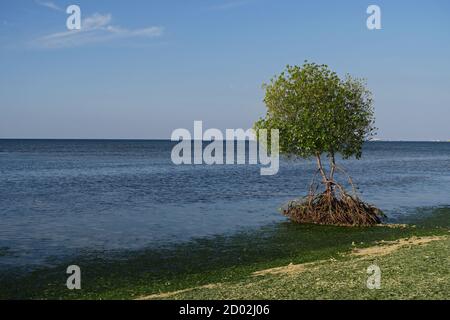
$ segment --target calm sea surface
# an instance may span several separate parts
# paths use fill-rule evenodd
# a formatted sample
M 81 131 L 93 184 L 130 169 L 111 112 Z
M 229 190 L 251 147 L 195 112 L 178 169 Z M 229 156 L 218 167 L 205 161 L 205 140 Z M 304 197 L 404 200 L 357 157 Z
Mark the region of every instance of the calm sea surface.
M 231 233 L 285 220 L 277 209 L 288 200 L 305 194 L 315 169 L 313 161 L 299 160 L 282 160 L 279 173 L 274 176 L 260 176 L 258 165 L 229 165 L 225 166 L 189 165 L 177 166 L 171 163 L 170 154 L 173 143 L 167 141 L 35 140 L 0 140 L 0 267 L 40 265 L 56 258 L 91 250 L 102 252 L 136 249 L 165 245 L 200 237 Z M 362 160 L 348 160 L 340 163 L 347 169 L 359 187 L 364 199 L 375 204 L 386 212 L 392 221 L 414 213 L 417 208 L 450 205 L 450 143 L 394 142 L 372 142 L 366 144 Z

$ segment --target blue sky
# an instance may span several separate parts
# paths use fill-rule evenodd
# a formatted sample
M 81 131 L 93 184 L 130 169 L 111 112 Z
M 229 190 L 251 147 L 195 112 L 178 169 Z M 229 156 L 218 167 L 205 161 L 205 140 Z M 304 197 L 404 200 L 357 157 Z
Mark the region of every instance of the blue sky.
M 353 1 L 197 0 L 171 1 L 117 0 L 49 1 L 43 0 L 0 0 L 0 138 L 168 138 L 175 128 L 192 128 L 194 120 L 203 120 L 205 128 L 249 128 L 264 111 L 262 84 L 281 71 L 286 64 L 301 64 L 305 59 L 326 64 L 341 74 L 347 73 L 366 78 L 375 98 L 376 115 L 380 138 L 413 140 L 450 139 L 450 4 L 449 0 L 433 1 Z M 72 4 L 80 5 L 85 33 L 67 34 L 65 9 Z M 372 4 L 380 5 L 382 15 L 382 30 L 367 30 L 367 7 Z

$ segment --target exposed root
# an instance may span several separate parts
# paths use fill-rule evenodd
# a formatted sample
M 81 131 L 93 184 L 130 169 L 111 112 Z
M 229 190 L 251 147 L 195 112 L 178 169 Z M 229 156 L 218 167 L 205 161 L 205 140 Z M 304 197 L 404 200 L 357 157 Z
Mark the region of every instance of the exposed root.
M 339 193 L 331 189 L 319 194 L 311 194 L 299 201 L 290 201 L 285 208 L 282 208 L 282 213 L 293 221 L 299 223 L 321 224 L 326 225 L 355 226 L 373 226 L 381 223 L 384 216 L 381 210 L 360 200 L 356 195 L 348 195 L 341 186 L 335 184 Z

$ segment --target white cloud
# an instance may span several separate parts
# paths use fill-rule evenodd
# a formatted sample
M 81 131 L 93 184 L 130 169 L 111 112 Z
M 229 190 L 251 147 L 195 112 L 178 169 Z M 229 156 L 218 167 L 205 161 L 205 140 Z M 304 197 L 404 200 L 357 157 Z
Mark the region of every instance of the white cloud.
M 132 37 L 150 38 L 162 36 L 164 28 L 157 26 L 148 27 L 137 29 L 129 29 L 117 26 L 111 25 L 112 18 L 112 14 L 104 14 L 104 15 L 96 13 L 83 19 L 81 23 L 81 30 L 73 30 L 49 34 L 38 38 L 33 41 L 33 44 L 39 47 L 48 48 L 53 48 L 76 47 L 84 45 L 111 41 L 117 39 L 134 38 Z
M 211 6 L 210 9 L 213 10 L 225 10 L 232 9 L 238 7 L 240 7 L 246 5 L 251 1 L 249 0 L 236 0 L 238 1 L 231 0 L 227 0 L 223 2 L 223 3 Z
M 90 16 L 89 16 L 82 21 L 82 28 L 86 30 L 87 31 L 89 30 L 101 28 L 108 25 L 111 21 L 112 19 L 112 15 L 110 14 L 101 15 L 101 14 L 96 13 Z
M 64 10 L 53 2 L 52 1 L 48 1 L 36 0 L 35 2 L 39 5 L 43 6 L 56 11 L 62 11 Z

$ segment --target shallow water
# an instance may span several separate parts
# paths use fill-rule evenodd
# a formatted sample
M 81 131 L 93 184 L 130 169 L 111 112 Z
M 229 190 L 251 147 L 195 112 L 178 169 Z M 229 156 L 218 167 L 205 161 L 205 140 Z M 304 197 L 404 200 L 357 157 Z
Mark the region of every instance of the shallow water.
M 274 176 L 260 176 L 259 167 L 254 165 L 200 166 L 174 166 L 169 158 L 173 143 L 165 141 L 0 140 L 0 267 L 40 265 L 59 257 L 90 251 L 106 252 L 165 245 L 200 237 L 232 233 L 286 220 L 276 210 L 285 202 L 306 192 L 314 170 L 314 162 L 302 160 L 282 160 L 279 173 Z M 341 162 L 357 183 L 364 199 L 375 204 L 386 212 L 392 221 L 417 212 L 417 208 L 450 205 L 450 143 L 414 142 L 372 142 L 366 144 L 363 159 Z

